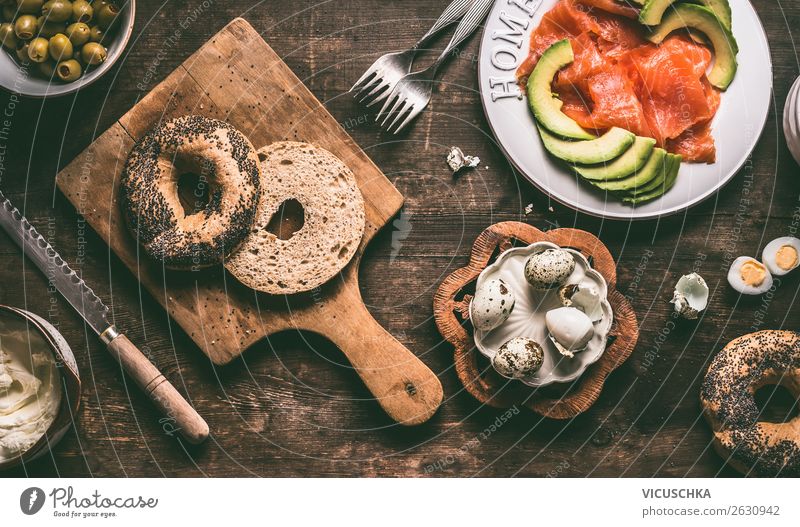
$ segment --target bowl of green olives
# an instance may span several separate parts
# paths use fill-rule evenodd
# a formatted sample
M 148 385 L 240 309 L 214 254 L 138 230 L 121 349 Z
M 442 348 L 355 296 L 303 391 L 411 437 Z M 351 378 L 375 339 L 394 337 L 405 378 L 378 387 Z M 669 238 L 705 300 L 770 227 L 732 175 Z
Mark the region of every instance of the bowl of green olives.
M 7 91 L 30 97 L 49 97 L 69 94 L 89 85 L 106 73 L 122 54 L 133 30 L 135 7 L 135 0 L 0 0 L 0 45 L 3 49 L 0 53 L 0 87 Z

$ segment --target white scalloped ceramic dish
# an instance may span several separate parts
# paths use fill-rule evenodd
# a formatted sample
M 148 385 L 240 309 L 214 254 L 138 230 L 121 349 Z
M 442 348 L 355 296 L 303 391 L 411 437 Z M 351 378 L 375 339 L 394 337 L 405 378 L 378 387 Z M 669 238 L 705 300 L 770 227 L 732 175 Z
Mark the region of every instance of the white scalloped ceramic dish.
M 511 288 L 516 298 L 515 305 L 507 321 L 491 331 L 474 330 L 474 339 L 477 349 L 490 360 L 502 344 L 515 337 L 525 337 L 533 339 L 544 348 L 544 364 L 536 373 L 520 380 L 530 387 L 540 387 L 555 383 L 567 383 L 575 380 L 592 364 L 599 360 L 606 348 L 608 335 L 613 321 L 612 307 L 607 300 L 608 286 L 602 275 L 592 268 L 586 258 L 578 251 L 567 249 L 575 258 L 576 266 L 566 283 L 593 285 L 601 294 L 603 318 L 595 324 L 595 334 L 585 350 L 570 358 L 562 356 L 549 339 L 545 323 L 545 315 L 548 311 L 562 306 L 557 289 L 549 291 L 535 291 L 526 281 L 523 270 L 526 261 L 533 254 L 558 246 L 549 242 L 538 242 L 529 246 L 507 250 L 481 273 L 476 284 L 476 290 L 481 288 L 485 281 L 499 277 Z

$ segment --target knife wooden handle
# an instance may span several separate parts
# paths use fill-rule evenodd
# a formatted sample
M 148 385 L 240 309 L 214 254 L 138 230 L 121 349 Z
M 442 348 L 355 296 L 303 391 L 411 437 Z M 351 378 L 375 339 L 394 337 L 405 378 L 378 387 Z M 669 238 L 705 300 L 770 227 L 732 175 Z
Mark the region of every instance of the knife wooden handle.
M 106 344 L 109 351 L 120 364 L 124 370 L 149 397 L 168 419 L 174 420 L 174 425 L 178 432 L 189 442 L 193 444 L 200 444 L 209 436 L 209 427 L 205 421 L 167 379 L 125 335 L 117 333 L 113 326 L 100 336 Z

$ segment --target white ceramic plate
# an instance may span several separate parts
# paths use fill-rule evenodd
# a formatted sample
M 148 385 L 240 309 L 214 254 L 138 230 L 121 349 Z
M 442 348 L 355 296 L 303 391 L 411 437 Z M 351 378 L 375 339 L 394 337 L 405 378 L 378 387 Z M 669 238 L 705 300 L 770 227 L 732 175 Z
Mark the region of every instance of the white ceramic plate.
M 570 358 L 562 356 L 549 339 L 545 323 L 545 314 L 549 311 L 562 306 L 557 289 L 549 291 L 535 291 L 524 278 L 524 265 L 531 255 L 559 246 L 548 242 L 538 242 L 526 247 L 507 250 L 497 258 L 495 262 L 482 271 L 476 283 L 476 290 L 481 288 L 485 281 L 495 278 L 502 279 L 515 294 L 515 305 L 507 321 L 489 332 L 474 330 L 474 339 L 477 349 L 490 360 L 502 344 L 515 337 L 527 337 L 540 344 L 544 351 L 544 361 L 542 366 L 535 374 L 520 380 L 531 387 L 545 386 L 557 382 L 562 383 L 574 381 L 592 364 L 600 358 L 605 350 L 608 336 L 613 320 L 612 308 L 607 300 L 607 283 L 600 273 L 591 268 L 585 257 L 580 253 L 571 249 L 567 249 L 575 258 L 576 266 L 566 283 L 592 286 L 596 288 L 602 299 L 603 318 L 594 324 L 595 334 L 585 350 Z
M 741 48 L 737 58 L 739 65 L 736 77 L 722 97 L 721 105 L 713 122 L 713 134 L 717 148 L 717 162 L 711 165 L 683 163 L 676 185 L 661 198 L 634 208 L 580 181 L 566 169 L 564 165 L 548 156 L 540 142 L 533 118 L 515 81 L 515 71 L 528 54 L 530 33 L 538 26 L 542 16 L 556 4 L 558 0 L 499 0 L 488 17 L 482 41 L 479 62 L 479 85 L 486 116 L 500 146 L 516 168 L 537 187 L 557 201 L 580 211 L 596 216 L 615 219 L 648 219 L 679 212 L 710 197 L 729 181 L 744 164 L 757 143 L 766 122 L 771 101 L 772 69 L 768 43 L 764 29 L 752 5 L 746 0 L 731 0 L 734 34 Z

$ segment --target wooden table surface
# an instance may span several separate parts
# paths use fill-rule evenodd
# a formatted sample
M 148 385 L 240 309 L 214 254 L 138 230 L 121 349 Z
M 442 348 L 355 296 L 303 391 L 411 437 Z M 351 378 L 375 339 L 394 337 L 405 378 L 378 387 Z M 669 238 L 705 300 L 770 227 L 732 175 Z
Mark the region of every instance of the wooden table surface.
M 476 65 L 479 38 L 473 38 L 444 70 L 442 82 L 427 112 L 400 138 L 384 136 L 346 92 L 371 61 L 384 52 L 412 44 L 443 10 L 446 0 L 368 0 L 221 2 L 138 0 L 135 32 L 123 61 L 110 74 L 79 95 L 43 102 L 0 94 L 5 123 L 0 138 L 2 189 L 112 306 L 115 320 L 191 400 L 212 427 L 212 438 L 200 447 L 188 447 L 169 435 L 152 405 L 133 387 L 90 332 L 5 235 L 0 235 L 0 303 L 33 310 L 57 325 L 75 350 L 83 380 L 82 405 L 74 428 L 49 456 L 4 476 L 72 476 L 729 476 L 734 474 L 710 448 L 710 431 L 699 411 L 698 391 L 707 363 L 728 340 L 756 329 L 799 327 L 800 272 L 781 280 L 775 292 L 763 298 L 739 299 L 724 279 L 732 257 L 755 254 L 768 240 L 795 232 L 800 224 L 800 172 L 787 151 L 780 128 L 784 98 L 799 69 L 794 43 L 800 36 L 800 1 L 754 0 L 771 41 L 775 99 L 763 137 L 748 164 L 715 198 L 676 217 L 646 223 L 602 222 L 553 203 L 514 172 L 492 140 L 477 94 Z M 164 313 L 54 187 L 54 175 L 199 46 L 237 15 L 247 18 L 407 197 L 401 218 L 378 235 L 364 259 L 361 274 L 363 296 L 377 319 L 439 375 L 446 397 L 438 414 L 422 427 L 404 428 L 389 421 L 335 347 L 312 334 L 284 334 L 258 344 L 230 366 L 217 369 Z M 461 387 L 454 372 L 450 346 L 441 340 L 432 318 L 432 296 L 443 276 L 464 265 L 473 240 L 488 224 L 505 220 L 521 220 L 543 229 L 564 226 L 586 229 L 602 238 L 619 262 L 619 287 L 631 300 L 642 322 L 640 343 L 629 361 L 613 374 L 594 409 L 567 423 L 545 420 L 523 409 L 507 412 L 480 406 Z M 698 323 L 673 320 L 669 301 L 676 279 L 694 269 L 702 273 L 712 289 L 709 311 Z M 483 166 L 454 179 L 445 163 L 446 150 L 453 144 L 481 157 Z M 793 403 L 782 393 L 765 411 L 780 420 Z

